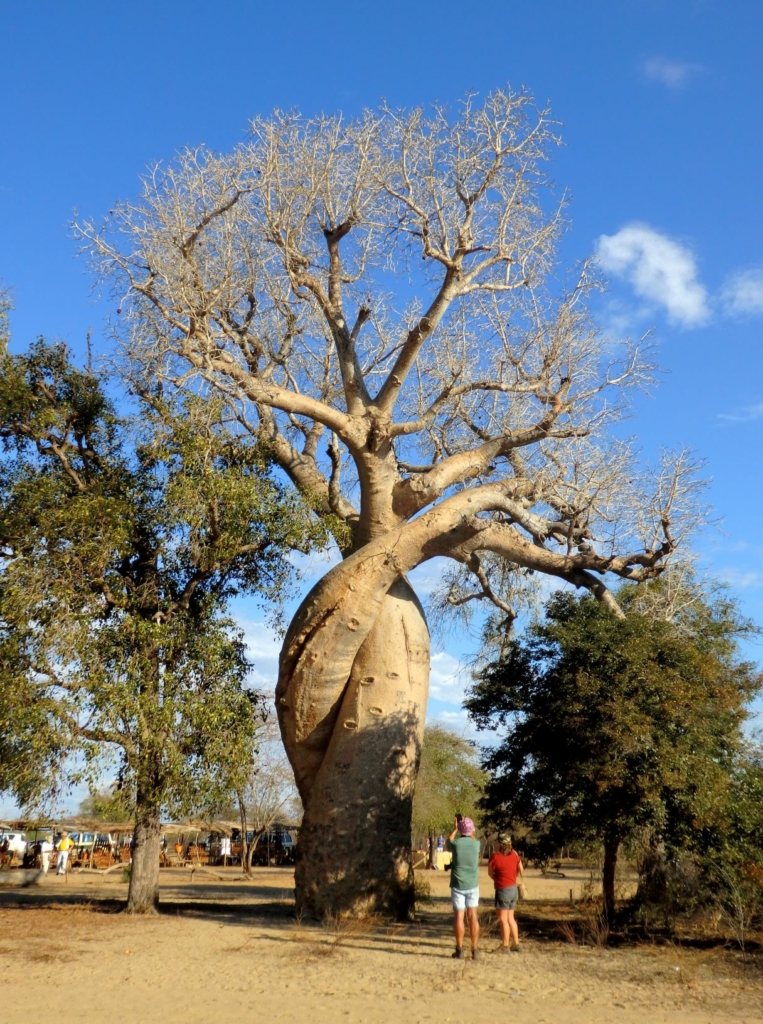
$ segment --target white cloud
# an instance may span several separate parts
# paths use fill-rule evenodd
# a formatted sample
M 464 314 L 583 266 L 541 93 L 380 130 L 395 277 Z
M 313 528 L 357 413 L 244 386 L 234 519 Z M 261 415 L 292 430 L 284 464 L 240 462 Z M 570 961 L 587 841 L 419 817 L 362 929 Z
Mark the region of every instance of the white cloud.
M 237 623 L 244 632 L 244 639 L 253 668 L 249 678 L 254 687 L 268 693 L 274 691 L 278 675 L 278 660 L 282 642 L 268 623 L 237 617 Z
M 664 307 L 671 321 L 685 327 L 699 326 L 707 321 L 710 314 L 705 287 L 698 281 L 696 260 L 690 249 L 645 224 L 635 222 L 625 226 L 613 236 L 603 235 L 599 238 L 597 248 L 600 265 L 606 272 L 626 280 L 638 296 L 654 304 Z
M 438 557 L 421 564 L 407 574 L 407 578 L 419 598 L 428 598 L 441 586 L 443 573 L 449 566 L 448 560 Z
M 603 330 L 616 351 L 622 343 L 623 337 L 646 328 L 651 311 L 642 304 L 625 301 L 618 297 L 608 295 L 602 307 L 599 319 Z
M 466 666 L 456 658 L 446 652 L 442 651 L 433 654 L 431 658 L 430 679 L 430 696 L 435 699 L 447 703 L 460 706 L 463 700 L 464 690 L 468 680 L 468 674 Z
M 439 725 L 468 740 L 484 745 L 490 738 L 483 733 L 479 733 L 465 709 L 455 711 L 443 710 L 427 717 L 427 725 Z
M 693 77 L 703 70 L 701 65 L 661 56 L 654 56 L 645 60 L 641 66 L 642 73 L 649 79 L 673 89 L 683 88 L 689 81 Z
M 719 414 L 718 419 L 730 423 L 747 423 L 758 419 L 763 418 L 763 402 L 740 408 L 740 409 L 730 413 Z
M 739 271 L 731 275 L 727 280 L 721 292 L 721 298 L 726 312 L 733 316 L 746 316 L 758 314 L 763 314 L 763 266 Z
M 720 577 L 733 588 L 746 589 L 760 588 L 763 584 L 763 572 L 752 570 L 745 571 L 734 568 L 727 568 L 720 571 Z

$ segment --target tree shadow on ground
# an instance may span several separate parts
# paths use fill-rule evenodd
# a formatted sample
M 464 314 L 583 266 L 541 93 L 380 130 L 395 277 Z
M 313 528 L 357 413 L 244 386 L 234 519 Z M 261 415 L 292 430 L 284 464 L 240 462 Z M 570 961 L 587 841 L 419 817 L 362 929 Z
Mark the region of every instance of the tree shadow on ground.
M 158 916 L 194 918 L 235 927 L 263 927 L 269 932 L 260 938 L 277 943 L 305 942 L 307 955 L 325 956 L 336 950 L 355 948 L 389 952 L 398 955 L 450 956 L 453 942 L 448 898 L 432 897 L 411 922 L 392 922 L 380 918 L 317 920 L 296 916 L 291 890 L 283 889 L 284 898 L 274 900 L 274 886 L 226 883 L 222 894 L 218 886 L 201 886 L 188 898 L 173 898 L 174 892 L 162 898 Z M 592 933 L 592 923 L 596 918 L 596 906 L 555 902 L 527 901 L 516 911 L 522 940 L 540 944 L 593 946 L 602 945 Z M 92 894 L 26 888 L 0 892 L 0 910 L 48 909 L 81 907 L 92 913 L 117 914 L 125 910 L 126 899 Z M 670 946 L 700 951 L 737 948 L 737 944 L 724 935 L 682 935 L 654 932 L 647 935 L 624 921 L 618 930 L 610 931 L 605 940 L 608 947 Z M 498 943 L 498 928 L 493 909 L 484 903 L 480 913 L 482 950 L 487 955 Z M 752 955 L 763 953 L 763 943 L 750 936 L 745 948 Z M 258 902 L 242 902 L 246 897 Z
M 294 901 L 272 900 L 272 888 L 261 891 L 271 896 L 271 900 L 248 904 L 209 899 L 162 899 L 158 908 L 159 916 L 183 916 L 207 919 L 223 923 L 251 925 L 261 920 L 271 923 L 278 919 L 285 925 L 294 924 Z M 80 892 L 31 892 L 25 890 L 0 894 L 0 910 L 25 909 L 53 909 L 60 906 L 85 908 L 90 912 L 112 914 L 123 912 L 126 907 L 126 899 L 84 894 Z

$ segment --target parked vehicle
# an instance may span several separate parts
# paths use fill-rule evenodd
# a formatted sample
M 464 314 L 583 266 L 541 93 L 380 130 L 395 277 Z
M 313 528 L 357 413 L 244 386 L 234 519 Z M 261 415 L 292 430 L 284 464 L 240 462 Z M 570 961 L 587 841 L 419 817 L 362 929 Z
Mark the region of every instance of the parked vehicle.
M 23 864 L 24 859 L 27 849 L 27 842 L 25 833 L 7 830 L 2 830 L 0 833 L 0 866 L 6 867 Z
M 16 854 L 22 858 L 27 848 L 27 839 L 26 834 L 22 832 L 6 831 L 0 831 L 0 846 L 6 846 L 7 852 Z
M 116 843 L 111 834 L 87 831 L 77 832 L 69 832 L 69 837 L 74 844 L 71 856 L 71 864 L 82 866 L 92 866 L 100 868 L 107 867 L 116 862 L 115 849 Z M 56 845 L 61 836 L 57 835 L 54 841 Z
M 260 836 L 254 854 L 253 863 L 263 866 L 277 866 L 293 864 L 295 860 L 295 845 L 291 833 L 285 830 L 276 828 Z
M 75 847 L 84 849 L 105 846 L 115 846 L 115 841 L 111 834 L 90 832 L 70 832 L 69 837 L 74 843 Z

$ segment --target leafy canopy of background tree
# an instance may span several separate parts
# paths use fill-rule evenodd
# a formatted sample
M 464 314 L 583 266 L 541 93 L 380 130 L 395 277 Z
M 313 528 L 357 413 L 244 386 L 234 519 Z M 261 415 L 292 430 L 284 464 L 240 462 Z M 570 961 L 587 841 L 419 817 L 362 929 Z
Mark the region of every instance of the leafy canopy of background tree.
M 451 831 L 456 812 L 479 819 L 479 803 L 486 775 L 480 767 L 478 753 L 471 742 L 440 725 L 433 725 L 426 728 L 423 741 L 420 766 L 413 804 L 413 839 L 428 838 L 441 831 Z
M 255 852 L 261 836 L 272 829 L 275 824 L 299 825 L 302 817 L 302 807 L 292 771 L 282 744 L 275 719 L 267 718 L 258 737 L 256 762 L 243 762 L 229 775 L 230 790 L 225 801 L 212 809 L 215 816 L 224 820 L 239 819 L 242 848 L 242 868 L 245 874 L 250 875 Z
M 5 342 L 0 353 L 0 555 L 0 669 L 4 716 L 4 741 L 13 759 L 4 781 L 24 801 L 39 801 L 79 777 L 95 780 L 115 753 L 135 801 L 136 827 L 131 896 L 136 898 L 142 843 L 157 845 L 160 809 L 181 813 L 229 789 L 231 772 L 251 763 L 262 700 L 244 686 L 249 668 L 242 635 L 225 613 L 228 598 L 248 592 L 276 603 L 294 574 L 287 552 L 325 541 L 326 534 L 293 491 L 286 491 L 270 473 L 267 449 L 240 441 L 226 429 L 223 403 L 189 398 L 174 406 L 155 392 L 138 394 L 139 415 L 131 424 L 117 416 L 104 393 L 104 381 L 71 365 L 65 348 L 38 342 L 25 355 L 10 355 Z
M 540 850 L 550 851 L 569 841 L 601 841 L 605 849 L 605 900 L 613 907 L 614 890 L 606 891 L 608 868 L 613 876 L 619 845 L 644 826 L 656 831 L 667 844 L 684 845 L 695 831 L 717 819 L 728 798 L 732 770 L 749 701 L 761 689 L 761 678 L 752 665 L 739 659 L 738 640 L 753 629 L 723 597 L 688 602 L 673 622 L 631 610 L 622 621 L 609 615 L 593 599 L 559 592 L 548 601 L 544 619 L 507 645 L 501 660 L 482 671 L 466 703 L 479 728 L 503 727 L 503 739 L 484 761 L 489 774 L 484 804 L 494 822 L 510 826 L 520 822 L 534 828 Z M 627 608 L 630 594 L 618 595 Z
M 675 919 L 712 907 L 718 909 L 743 950 L 749 929 L 763 905 L 763 750 L 752 738 L 742 743 L 734 758 L 727 783 L 726 799 L 717 801 L 714 814 L 704 819 L 687 839 L 684 850 L 674 847 L 666 850 L 661 844 L 641 848 L 638 859 L 639 883 L 635 906 L 639 919 L 651 929 L 655 924 L 672 930 Z
M 109 823 L 124 823 L 131 820 L 134 807 L 134 796 L 119 779 L 116 783 L 103 787 L 91 789 L 90 793 L 80 803 L 78 809 L 78 815 L 91 820 Z
M 763 908 L 763 748 L 751 740 L 742 747 L 734 763 L 728 801 L 712 827 L 705 829 L 701 838 L 701 856 L 697 857 L 710 893 L 734 926 L 740 943 L 744 944 L 744 933 L 757 913 Z
M 724 863 L 743 867 L 753 865 L 757 866 L 756 876 L 763 887 L 763 747 L 749 742 L 741 751 L 734 768 L 731 796 L 721 826 L 709 840 L 708 847 L 719 853 Z

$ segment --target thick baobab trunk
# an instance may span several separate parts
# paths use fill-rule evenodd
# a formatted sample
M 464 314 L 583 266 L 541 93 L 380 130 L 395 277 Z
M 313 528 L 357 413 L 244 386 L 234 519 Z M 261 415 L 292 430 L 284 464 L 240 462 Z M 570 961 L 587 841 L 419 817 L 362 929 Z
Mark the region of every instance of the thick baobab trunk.
M 159 866 L 161 831 L 159 801 L 140 793 L 140 788 L 137 795 L 135 829 L 133 838 L 131 871 L 126 910 L 130 913 L 140 914 L 153 913 L 159 905 Z
M 429 679 L 429 636 L 423 610 L 407 581 L 398 578 L 391 585 L 373 569 L 345 580 L 349 601 L 314 600 L 315 591 L 305 601 L 299 635 L 286 637 L 277 700 L 284 738 L 304 803 L 304 817 L 297 848 L 296 899 L 298 909 L 314 915 L 386 913 L 401 918 L 410 914 L 413 904 L 413 873 L 411 863 L 411 819 L 413 792 L 420 754 Z
M 444 502 L 427 514 L 370 539 L 318 582 L 297 611 L 281 650 L 276 702 L 283 741 L 305 809 L 297 850 L 296 895 L 298 909 L 318 915 L 385 913 L 405 918 L 412 909 L 411 820 L 413 792 L 420 756 L 429 680 L 429 635 L 423 611 L 404 574 L 423 561 L 474 539 L 484 528 L 484 521 L 474 517 L 482 506 L 472 505 L 469 514 Z
M 619 847 L 619 838 L 612 834 L 607 834 L 604 841 L 604 856 L 602 880 L 603 884 L 603 892 L 604 912 L 609 923 L 614 919 L 616 898 L 615 893 L 615 881 Z

